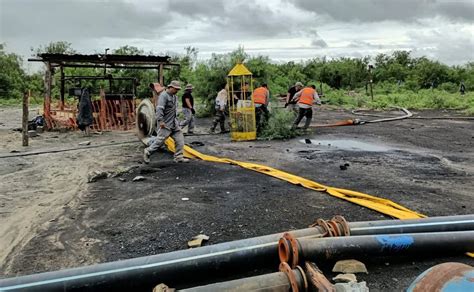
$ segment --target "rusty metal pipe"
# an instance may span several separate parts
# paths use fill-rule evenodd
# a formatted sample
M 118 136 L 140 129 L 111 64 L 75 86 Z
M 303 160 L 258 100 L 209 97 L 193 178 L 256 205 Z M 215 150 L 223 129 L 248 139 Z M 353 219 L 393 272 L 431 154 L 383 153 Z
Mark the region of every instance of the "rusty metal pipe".
M 281 262 L 289 262 L 291 266 L 304 261 L 319 261 L 358 257 L 405 255 L 410 255 L 415 254 L 419 255 L 440 252 L 446 254 L 463 253 L 474 249 L 474 231 L 456 231 L 454 232 L 420 233 L 402 234 L 388 234 L 330 238 L 303 238 L 291 240 L 289 248 L 282 248 L 282 245 L 279 246 L 279 254 Z
M 187 292 L 210 292 L 229 291 L 227 290 L 236 291 L 283 291 L 287 292 L 291 290 L 291 285 L 288 278 L 285 273 L 281 272 L 277 272 L 275 273 L 267 274 L 258 276 L 240 279 L 226 282 L 222 282 L 208 285 L 190 288 L 186 289 L 178 290 L 176 291 Z
M 244 271 L 251 267 L 255 269 L 275 266 L 279 263 L 276 254 L 279 239 L 284 233 L 275 234 L 223 243 L 197 248 L 101 264 L 0 280 L 0 291 L 73 291 L 82 290 L 86 288 L 90 291 L 117 290 L 150 290 L 158 283 L 162 282 L 174 287 L 183 286 L 184 282 L 196 279 L 204 280 L 225 273 Z M 463 222 L 462 228 L 466 228 L 466 221 L 470 221 L 470 227 L 474 230 L 474 215 L 464 215 L 462 216 L 438 217 L 410 220 L 392 220 L 348 223 L 353 235 L 361 235 L 365 233 L 373 232 L 374 228 L 383 233 L 398 232 L 402 231 L 407 232 L 408 228 L 399 226 L 410 226 L 422 231 L 422 224 L 433 229 L 433 223 L 439 227 L 450 226 L 454 231 Z M 323 230 L 319 227 L 291 231 L 291 233 L 295 238 L 321 235 Z M 387 226 L 387 232 L 379 227 Z
M 306 278 L 302 269 L 299 268 L 295 269 L 290 269 L 284 273 L 283 271 L 267 274 L 223 282 L 215 283 L 207 285 L 178 290 L 176 291 L 185 292 L 209 292 L 232 291 L 260 291 L 277 292 L 300 291 L 306 291 L 308 286 Z

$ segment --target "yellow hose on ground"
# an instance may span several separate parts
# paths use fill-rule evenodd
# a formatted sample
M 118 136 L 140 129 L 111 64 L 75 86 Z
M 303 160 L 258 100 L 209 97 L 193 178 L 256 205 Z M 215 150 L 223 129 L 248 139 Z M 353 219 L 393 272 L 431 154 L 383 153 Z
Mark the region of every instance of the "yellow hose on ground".
M 321 192 L 325 192 L 330 195 L 350 202 L 373 210 L 386 215 L 399 219 L 411 219 L 424 218 L 428 216 L 416 212 L 394 202 L 390 200 L 350 190 L 326 186 L 308 179 L 303 178 L 274 168 L 258 164 L 239 161 L 227 158 L 222 158 L 204 154 L 186 145 L 184 147 L 184 155 L 188 158 L 199 159 L 205 161 L 223 163 L 236 165 L 280 179 L 296 185 L 300 185 L 309 189 Z M 170 151 L 175 152 L 175 145 L 172 138 L 168 138 L 165 143 Z M 466 252 L 467 255 L 474 258 L 474 252 Z
M 184 156 L 188 158 L 199 159 L 205 161 L 223 163 L 236 165 L 286 181 L 293 184 L 302 186 L 309 189 L 326 193 L 330 195 L 350 202 L 376 211 L 389 216 L 400 219 L 413 219 L 427 217 L 421 214 L 397 204 L 390 200 L 377 197 L 362 193 L 349 190 L 326 186 L 308 179 L 303 178 L 274 168 L 258 164 L 240 161 L 203 154 L 188 146 L 184 146 Z M 165 141 L 168 149 L 173 152 L 175 151 L 174 141 L 170 138 Z

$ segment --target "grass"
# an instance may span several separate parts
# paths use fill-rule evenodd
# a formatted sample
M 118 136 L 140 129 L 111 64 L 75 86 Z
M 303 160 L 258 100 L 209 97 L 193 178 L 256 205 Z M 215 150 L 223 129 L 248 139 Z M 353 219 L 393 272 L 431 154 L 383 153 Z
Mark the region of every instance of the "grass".
M 395 92 L 389 92 L 379 89 L 374 92 L 374 99 L 372 100 L 370 96 L 366 95 L 365 90 L 358 90 L 349 92 L 342 90 L 334 90 L 326 92 L 324 99 L 327 104 L 339 106 L 346 108 L 357 108 L 384 109 L 393 106 L 398 106 L 416 110 L 427 109 L 445 109 L 462 110 L 465 114 L 470 115 L 474 114 L 474 92 L 470 92 L 463 95 L 456 93 L 452 93 L 442 90 L 435 90 L 427 89 L 416 92 L 408 90 L 399 90 Z
M 22 99 L 0 99 L 0 107 L 19 106 L 23 105 L 22 104 Z M 40 103 L 39 101 L 30 100 L 29 104 L 32 105 L 41 105 L 42 103 L 42 99 Z

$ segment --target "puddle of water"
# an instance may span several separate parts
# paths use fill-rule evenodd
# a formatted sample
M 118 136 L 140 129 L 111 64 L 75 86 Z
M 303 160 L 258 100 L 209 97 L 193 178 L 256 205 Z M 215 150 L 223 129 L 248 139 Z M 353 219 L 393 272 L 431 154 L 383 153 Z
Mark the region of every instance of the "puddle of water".
M 326 150 L 336 150 L 357 151 L 380 152 L 386 152 L 394 149 L 384 145 L 365 142 L 349 139 L 327 140 L 304 139 L 299 141 L 305 144 L 323 148 Z

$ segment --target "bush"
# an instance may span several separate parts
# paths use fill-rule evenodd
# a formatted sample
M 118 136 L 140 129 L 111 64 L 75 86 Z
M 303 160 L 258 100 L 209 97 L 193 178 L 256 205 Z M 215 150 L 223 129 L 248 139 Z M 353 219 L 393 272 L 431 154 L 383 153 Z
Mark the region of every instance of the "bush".
M 287 139 L 292 138 L 297 136 L 297 132 L 291 128 L 293 122 L 295 118 L 294 113 L 284 109 L 272 109 L 270 117 L 261 134 L 261 137 L 269 140 L 276 139 Z

